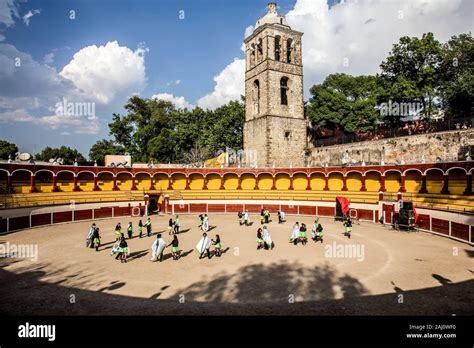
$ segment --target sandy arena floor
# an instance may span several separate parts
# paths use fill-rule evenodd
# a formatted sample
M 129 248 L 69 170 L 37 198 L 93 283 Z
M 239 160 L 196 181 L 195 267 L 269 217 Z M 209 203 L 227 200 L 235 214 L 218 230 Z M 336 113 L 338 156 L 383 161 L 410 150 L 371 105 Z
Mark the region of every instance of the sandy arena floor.
M 269 230 L 276 246 L 272 251 L 256 250 L 256 230 L 260 223 L 240 228 L 236 214 L 210 214 L 211 237 L 220 234 L 225 253 L 220 257 L 199 260 L 194 248 L 201 236 L 195 215 L 180 215 L 182 231 L 178 236 L 184 256 L 178 261 L 171 259 L 170 248 L 166 249 L 164 262 L 150 262 L 151 246 L 157 232 L 162 232 L 167 242 L 172 240 L 165 231 L 169 216 L 152 216 L 154 236 L 140 239 L 136 236 L 129 242 L 131 256 L 126 264 L 116 261 L 110 254 L 114 238 L 113 228 L 120 220 L 124 230 L 129 220 L 137 227 L 138 218 L 121 218 L 96 221 L 101 230 L 103 245 L 98 253 L 84 245 L 90 222 L 48 226 L 0 236 L 0 243 L 38 244 L 38 259 L 34 261 L 28 259 L 0 258 L 0 313 L 22 315 L 87 314 L 172 315 L 176 314 L 231 315 L 275 314 L 360 315 L 382 314 L 393 315 L 409 314 L 414 315 L 461 315 L 474 313 L 474 248 L 466 244 L 426 233 L 409 233 L 393 231 L 386 227 L 365 222 L 354 226 L 352 239 L 344 238 L 342 224 L 327 218 L 321 218 L 325 231 L 324 244 L 311 241 L 305 246 L 288 243 L 294 221 L 305 222 L 310 230 L 313 217 L 288 216 L 285 224 L 269 223 Z M 363 249 L 363 253 L 356 257 L 330 257 L 325 249 L 350 245 Z

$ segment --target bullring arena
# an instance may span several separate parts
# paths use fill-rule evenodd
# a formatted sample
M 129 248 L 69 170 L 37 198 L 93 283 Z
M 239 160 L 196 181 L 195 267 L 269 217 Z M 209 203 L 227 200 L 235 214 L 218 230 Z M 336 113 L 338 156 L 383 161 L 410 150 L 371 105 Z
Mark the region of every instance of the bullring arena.
M 0 164 L 0 184 L 9 193 L 1 196 L 0 240 L 3 246 L 37 245 L 37 257 L 16 257 L 14 253 L 1 259 L 0 280 L 2 284 L 0 309 L 2 313 L 25 315 L 83 314 L 244 315 L 314 314 L 321 315 L 453 315 L 472 314 L 474 307 L 473 257 L 474 225 L 474 197 L 472 193 L 472 162 L 381 166 L 268 169 L 188 169 L 184 168 L 148 169 L 60 166 L 42 166 L 30 164 Z M 152 243 L 160 232 L 169 244 L 171 238 L 166 231 L 169 219 L 174 217 L 180 215 L 181 231 L 178 235 L 182 257 L 176 261 L 171 258 L 170 248 L 166 249 L 163 262 L 150 262 Z M 202 233 L 198 227 L 198 216 L 207 212 L 211 226 L 209 236 L 221 235 L 224 252 L 221 257 L 199 259 L 195 246 Z M 325 233 L 323 242 L 294 245 L 289 242 L 292 226 L 297 221 L 311 226 L 316 216 L 320 217 Z M 121 263 L 110 256 L 114 238 L 114 227 L 119 221 L 124 228 L 129 221 L 133 222 L 135 237 L 129 240 L 130 256 L 127 263 Z M 399 200 L 414 202 L 418 216 L 416 230 L 412 232 L 394 230 L 390 224 Z M 336 196 L 344 196 L 350 200 L 350 212 L 355 221 L 351 240 L 344 236 L 342 223 L 334 220 Z M 272 221 L 267 225 L 276 247 L 272 250 L 257 250 L 255 238 L 262 207 L 270 211 Z M 139 220 L 145 221 L 147 209 L 153 199 L 159 214 L 150 214 L 153 235 L 138 239 L 136 229 Z M 101 228 L 102 244 L 98 252 L 84 245 L 88 230 L 93 220 Z M 237 212 L 246 210 L 250 212 L 251 226 L 239 226 Z M 286 223 L 278 224 L 276 214 L 278 210 L 286 212 Z

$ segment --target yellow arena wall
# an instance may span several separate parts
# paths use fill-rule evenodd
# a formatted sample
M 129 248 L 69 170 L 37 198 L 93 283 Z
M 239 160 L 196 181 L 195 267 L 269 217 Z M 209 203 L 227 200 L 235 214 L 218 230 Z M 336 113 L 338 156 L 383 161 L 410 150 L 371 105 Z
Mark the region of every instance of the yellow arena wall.
M 132 170 L 125 168 L 54 166 L 35 167 L 26 165 L 12 165 L 0 164 L 0 190 L 5 190 L 0 195 L 4 201 L 21 206 L 31 204 L 48 204 L 48 194 L 55 201 L 67 200 L 69 196 L 84 197 L 84 201 L 102 201 L 106 196 L 113 200 L 126 199 L 131 196 L 141 198 L 145 192 L 169 195 L 172 199 L 176 194 L 182 199 L 259 199 L 282 199 L 332 201 L 339 195 L 345 196 L 354 202 L 378 202 L 380 190 L 394 198 L 401 191 L 405 198 L 421 204 L 430 205 L 434 207 L 464 207 L 461 209 L 474 210 L 474 198 L 472 194 L 472 179 L 473 165 L 470 161 L 446 165 L 424 164 L 400 167 L 393 166 L 341 167 L 326 168 L 246 169 L 196 169 L 190 170 L 177 168 Z

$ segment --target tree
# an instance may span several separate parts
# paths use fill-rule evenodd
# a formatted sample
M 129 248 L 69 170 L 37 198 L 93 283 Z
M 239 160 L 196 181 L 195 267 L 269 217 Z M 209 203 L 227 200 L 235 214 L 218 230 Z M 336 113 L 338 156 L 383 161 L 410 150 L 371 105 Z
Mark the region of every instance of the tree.
M 204 141 L 201 140 L 205 137 L 204 131 L 209 128 L 208 119 L 209 112 L 199 107 L 195 107 L 192 111 L 181 110 L 176 114 L 175 123 L 175 128 L 173 132 L 173 138 L 176 143 L 177 152 L 176 155 L 176 160 L 179 162 L 189 163 L 187 156 L 192 149 L 197 146 L 200 150 L 201 154 L 206 157 L 208 152 L 204 145 Z
M 199 143 L 200 142 L 195 142 L 193 147 L 188 151 L 184 153 L 183 158 L 184 163 L 192 165 L 200 166 L 203 165 L 203 164 L 205 160 L 208 156 L 207 150 L 202 148 Z
M 243 101 L 233 101 L 213 111 L 197 107 L 192 110 L 178 109 L 170 102 L 156 99 L 145 99 L 135 96 L 130 98 L 125 108 L 128 114 L 124 115 L 113 114 L 113 119 L 109 126 L 110 134 L 114 139 L 113 143 L 132 155 L 133 161 L 146 162 L 152 161 L 161 162 L 188 162 L 192 152 L 199 148 L 199 156 L 206 157 L 212 157 L 218 150 L 224 150 L 228 147 L 240 149 L 243 142 L 242 137 L 245 114 L 245 107 Z
M 177 155 L 178 149 L 172 130 L 168 129 L 163 129 L 158 135 L 152 138 L 148 145 L 147 149 L 146 158 L 152 160 L 159 162 L 175 162 Z
M 380 67 L 382 71 L 381 75 L 386 81 L 388 87 L 383 98 L 386 102 L 390 101 L 400 103 L 421 103 L 423 109 L 420 113 L 429 119 L 438 110 L 439 102 L 440 69 L 442 58 L 442 48 L 440 42 L 435 39 L 433 33 L 425 33 L 421 38 L 404 36 L 400 38 L 399 43 L 393 45 L 393 47 L 386 60 L 381 63 Z
M 173 117 L 176 113 L 176 109 L 171 102 L 154 99 L 144 99 L 133 95 L 125 106 L 128 113 L 124 116 L 114 114 L 112 122 L 109 124 L 110 134 L 114 137 L 115 143 L 123 147 L 123 149 L 131 154 L 134 161 L 145 162 L 149 161 L 149 146 L 151 142 L 156 136 L 165 141 L 169 140 L 161 136 L 160 138 L 160 133 L 165 129 L 173 129 Z M 154 139 L 153 143 L 156 150 L 158 140 Z M 174 158 L 173 154 L 166 154 L 166 158 Z
M 243 129 L 245 118 L 245 104 L 241 101 L 230 101 L 229 103 L 220 107 L 213 111 L 208 111 L 208 127 L 204 132 L 204 137 L 202 140 L 209 153 L 213 156 L 220 150 L 224 151 L 228 148 L 231 148 L 237 151 L 243 148 Z
M 315 85 L 310 89 L 311 97 L 306 107 L 306 113 L 309 119 L 314 125 L 331 129 L 340 128 L 347 133 L 353 133 L 357 131 L 364 132 L 375 128 L 377 121 L 381 118 L 377 108 L 377 99 L 381 93 L 380 88 L 380 78 L 375 76 L 353 76 L 341 73 L 337 73 L 328 76 L 322 84 Z
M 122 154 L 125 152 L 123 147 L 116 144 L 111 140 L 102 139 L 96 142 L 91 148 L 89 152 L 89 159 L 92 161 L 97 161 L 98 165 L 104 165 L 105 161 L 105 155 L 117 155 Z
M 69 147 L 63 146 L 59 148 L 52 148 L 48 146 L 43 149 L 40 153 L 35 156 L 36 160 L 44 161 L 48 161 L 53 158 L 58 159 L 60 158 L 64 160 L 63 164 L 67 164 L 72 165 L 75 161 L 80 162 L 86 162 L 85 157 L 77 150 Z
M 11 159 L 15 159 L 15 156 L 18 151 L 18 147 L 13 143 L 4 140 L 0 140 L 0 159 L 8 159 L 11 155 Z
M 473 114 L 474 88 L 474 41 L 470 33 L 453 37 L 443 45 L 443 51 L 441 67 L 441 87 L 442 103 L 448 114 L 454 116 L 469 117 Z

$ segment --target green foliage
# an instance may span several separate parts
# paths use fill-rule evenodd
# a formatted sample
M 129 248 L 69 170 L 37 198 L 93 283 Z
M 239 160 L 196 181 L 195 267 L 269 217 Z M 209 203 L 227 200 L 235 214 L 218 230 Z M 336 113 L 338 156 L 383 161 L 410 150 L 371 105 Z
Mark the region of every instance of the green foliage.
M 14 160 L 15 156 L 18 151 L 18 147 L 14 144 L 4 140 L 0 140 L 0 159 L 8 159 L 10 154 L 12 160 Z
M 432 33 L 425 33 L 421 38 L 403 36 L 393 47 L 387 58 L 380 64 L 381 74 L 374 76 L 353 76 L 340 73 L 329 75 L 323 83 L 310 87 L 311 97 L 305 107 L 306 115 L 314 125 L 334 129 L 338 128 L 347 133 L 363 132 L 375 129 L 381 121 L 391 125 L 400 125 L 401 117 L 382 117 L 380 112 L 381 104 L 389 102 L 402 103 L 419 103 L 423 106 L 422 116 L 430 118 L 440 111 L 445 111 L 450 116 L 468 117 L 472 115 L 474 88 L 474 44 L 470 33 L 452 37 L 445 45 L 437 41 Z M 125 115 L 114 114 L 109 128 L 113 141 L 101 140 L 92 147 L 90 154 L 91 159 L 101 160 L 105 154 L 130 153 L 134 162 L 172 162 L 191 163 L 215 156 L 217 152 L 228 147 L 237 150 L 243 148 L 243 128 L 245 117 L 245 100 L 232 101 L 214 110 L 204 110 L 198 107 L 192 110 L 178 109 L 170 102 L 133 96 L 127 101 Z
M 114 142 L 110 140 L 103 139 L 96 142 L 91 148 L 89 152 L 89 159 L 92 161 L 97 161 L 97 165 L 104 165 L 105 155 L 115 155 L 122 154 L 125 152 L 123 147 L 115 144 Z
M 428 120 L 441 111 L 449 117 L 471 117 L 473 108 L 474 86 L 474 42 L 470 33 L 453 36 L 445 45 L 437 41 L 432 33 L 426 33 L 420 38 L 403 36 L 393 47 L 387 58 L 380 64 L 381 74 L 376 76 L 353 76 L 340 73 L 329 75 L 322 84 L 315 85 L 310 89 L 311 97 L 306 106 L 306 114 L 314 125 L 333 129 L 340 128 L 346 133 L 350 133 L 374 129 L 380 121 L 390 126 L 399 126 L 407 114 L 381 116 L 380 112 L 381 106 L 390 103 L 410 103 L 413 107 L 418 104 L 422 106 L 421 116 Z
M 145 99 L 135 96 L 130 98 L 125 107 L 127 114 L 122 116 L 117 114 L 113 114 L 113 119 L 109 126 L 110 134 L 114 139 L 114 147 L 108 148 L 130 153 L 134 162 L 148 162 L 152 160 L 160 163 L 175 162 L 188 162 L 190 158 L 208 158 L 214 156 L 217 151 L 223 150 L 227 147 L 241 149 L 243 144 L 242 138 L 245 109 L 243 102 L 233 101 L 215 110 L 207 110 L 197 107 L 192 110 L 182 109 L 176 109 L 174 105 L 167 101 L 152 99 Z M 101 146 L 101 155 L 107 154 L 107 146 Z
M 311 97 L 306 107 L 306 113 L 308 117 L 314 125 L 321 126 L 333 129 L 339 127 L 347 133 L 352 133 L 357 130 L 364 131 L 373 129 L 379 119 L 379 113 L 376 108 L 377 104 L 377 100 L 380 94 L 380 78 L 375 76 L 355 76 L 340 73 L 329 75 L 322 84 L 313 86 L 310 90 Z
M 399 39 L 399 43 L 394 45 L 386 60 L 382 62 L 380 66 L 382 71 L 381 76 L 387 81 L 387 88 L 385 91 L 385 101 L 391 100 L 397 102 L 421 103 L 423 106 L 422 114 L 428 119 L 439 110 L 439 88 L 441 80 L 441 75 L 442 47 L 440 42 L 435 39 L 433 33 L 425 33 L 420 40 L 417 36 L 411 38 L 406 36 Z
M 76 150 L 65 146 L 61 146 L 60 148 L 56 148 L 46 147 L 38 154 L 35 157 L 36 160 L 44 161 L 48 161 L 52 158 L 58 159 L 59 158 L 63 159 L 63 164 L 67 164 L 72 165 L 76 161 L 79 163 L 87 161 L 86 160 L 83 155 Z
M 444 107 L 450 115 L 463 117 L 472 115 L 473 111 L 474 89 L 474 41 L 470 33 L 468 34 L 462 34 L 458 36 L 454 36 L 447 42 L 443 46 L 443 53 L 441 67 L 440 69 L 442 78 L 440 90 Z
M 215 155 L 220 150 L 224 150 L 228 147 L 237 150 L 242 149 L 243 145 L 243 128 L 245 117 L 245 107 L 243 103 L 238 101 L 231 101 L 227 104 L 220 107 L 213 111 L 208 111 L 208 121 L 212 121 L 206 125 L 206 128 L 204 129 L 202 143 L 209 153 Z

